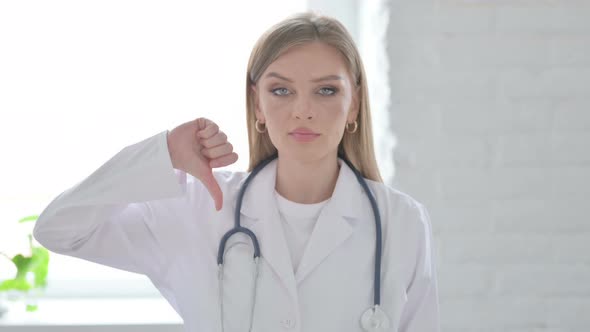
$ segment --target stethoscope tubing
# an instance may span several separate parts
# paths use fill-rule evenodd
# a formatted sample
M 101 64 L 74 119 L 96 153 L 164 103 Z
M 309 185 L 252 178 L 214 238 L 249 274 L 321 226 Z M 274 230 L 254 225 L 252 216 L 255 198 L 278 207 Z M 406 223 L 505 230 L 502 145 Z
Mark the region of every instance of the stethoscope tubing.
M 234 227 L 223 235 L 219 245 L 217 261 L 219 269 L 219 279 L 222 283 L 223 275 L 223 267 L 225 247 L 227 242 L 231 236 L 237 233 L 242 233 L 248 235 L 252 242 L 254 250 L 253 256 L 255 264 L 256 273 L 254 287 L 256 289 L 258 275 L 260 251 L 260 246 L 256 235 L 248 228 L 241 226 L 240 221 L 242 201 L 248 186 L 255 176 L 269 163 L 278 157 L 277 152 L 268 158 L 259 163 L 248 176 L 242 185 L 239 192 L 234 217 Z M 381 220 L 378 205 L 368 185 L 358 170 L 352 165 L 353 164 L 340 153 L 337 155 L 350 167 L 358 181 L 363 188 L 370 202 L 373 212 L 375 222 L 376 232 L 374 278 L 374 301 L 373 312 L 379 308 L 380 304 L 381 280 L 382 242 L 382 235 Z M 222 292 L 220 287 L 220 297 L 222 297 Z M 223 307 L 222 309 L 222 323 L 223 321 Z M 252 312 L 254 304 L 252 302 Z M 250 324 L 253 323 L 251 318 Z

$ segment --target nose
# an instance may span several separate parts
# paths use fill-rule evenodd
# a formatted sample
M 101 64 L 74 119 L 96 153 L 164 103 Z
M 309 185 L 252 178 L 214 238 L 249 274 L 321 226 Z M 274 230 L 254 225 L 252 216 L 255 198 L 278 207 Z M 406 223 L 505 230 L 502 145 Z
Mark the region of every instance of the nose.
M 299 119 L 305 118 L 309 120 L 313 118 L 315 114 L 314 113 L 312 105 L 309 98 L 301 97 L 296 101 L 294 111 L 293 113 L 296 118 Z

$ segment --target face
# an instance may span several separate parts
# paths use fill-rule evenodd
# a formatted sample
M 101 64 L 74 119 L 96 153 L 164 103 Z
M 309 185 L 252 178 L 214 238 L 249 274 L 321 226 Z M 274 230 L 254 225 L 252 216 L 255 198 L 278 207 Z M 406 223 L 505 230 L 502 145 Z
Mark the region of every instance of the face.
M 353 82 L 344 58 L 336 48 L 319 42 L 315 42 L 292 47 L 271 63 L 253 88 L 256 102 L 256 116 L 260 123 L 266 125 L 268 135 L 281 156 L 287 156 L 303 160 L 315 160 L 331 154 L 336 155 L 338 145 L 344 133 L 346 123 L 353 123 L 358 116 L 358 91 Z M 312 132 L 316 135 L 309 135 L 304 132 Z

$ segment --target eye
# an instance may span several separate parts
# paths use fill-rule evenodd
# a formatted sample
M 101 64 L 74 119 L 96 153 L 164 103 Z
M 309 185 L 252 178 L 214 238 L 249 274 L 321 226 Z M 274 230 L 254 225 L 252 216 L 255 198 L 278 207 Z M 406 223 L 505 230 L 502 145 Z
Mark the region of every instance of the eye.
M 322 95 L 329 96 L 336 94 L 338 91 L 339 90 L 335 88 L 325 87 L 323 88 L 321 88 L 320 91 L 328 91 L 325 93 L 321 93 Z
M 280 96 L 284 96 L 288 90 L 285 88 L 275 88 L 270 91 L 273 95 Z M 280 91 L 279 93 L 275 93 L 278 91 Z

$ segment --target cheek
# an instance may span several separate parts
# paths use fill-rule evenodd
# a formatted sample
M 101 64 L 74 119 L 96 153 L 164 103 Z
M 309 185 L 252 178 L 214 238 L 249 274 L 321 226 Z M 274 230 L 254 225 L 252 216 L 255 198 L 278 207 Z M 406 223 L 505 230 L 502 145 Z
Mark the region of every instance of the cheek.
M 341 97 L 334 97 L 317 99 L 316 108 L 325 110 L 325 113 L 329 113 L 331 116 L 335 116 L 346 115 L 347 111 L 350 106 L 350 101 L 345 97 L 339 96 Z
M 273 127 L 280 127 L 283 122 L 287 120 L 290 115 L 290 110 L 289 106 L 279 102 L 273 101 L 267 101 L 263 106 L 263 111 L 266 121 Z
M 326 116 L 333 124 L 335 126 L 340 126 L 340 122 L 345 123 L 348 112 L 348 108 L 343 101 L 336 101 L 329 104 L 325 104 L 323 108 L 324 112 L 323 112 Z
M 341 102 L 335 103 L 328 108 L 326 108 L 328 116 L 325 120 L 326 125 L 330 126 L 330 130 L 333 134 L 336 140 L 340 140 L 343 133 L 347 121 L 348 109 L 347 105 L 343 101 L 339 101 Z
M 277 115 L 284 114 L 289 110 L 290 103 L 284 101 L 277 98 L 262 98 L 260 101 L 261 112 L 262 111 L 267 119 L 272 118 L 270 119 L 277 117 Z

